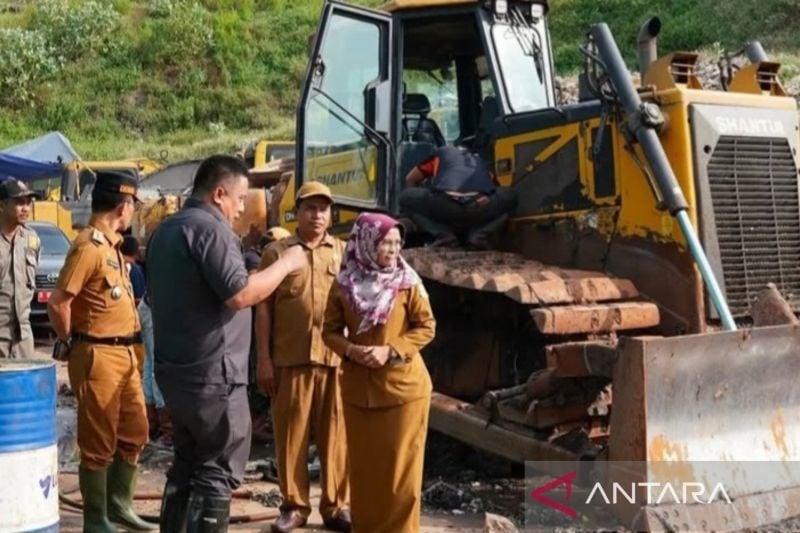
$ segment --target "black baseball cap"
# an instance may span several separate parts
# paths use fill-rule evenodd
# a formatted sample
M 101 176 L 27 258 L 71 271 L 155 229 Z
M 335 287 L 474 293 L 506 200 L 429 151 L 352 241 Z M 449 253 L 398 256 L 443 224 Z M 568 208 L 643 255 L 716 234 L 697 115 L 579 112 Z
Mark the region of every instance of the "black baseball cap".
M 9 178 L 0 183 L 0 200 L 4 200 L 20 198 L 40 198 L 39 194 L 29 189 L 27 185 L 21 181 L 15 178 Z
M 136 201 L 140 201 L 137 196 L 138 188 L 138 180 L 133 176 L 122 172 L 112 171 L 97 172 L 94 188 L 95 191 L 103 192 L 127 194 L 131 195 Z

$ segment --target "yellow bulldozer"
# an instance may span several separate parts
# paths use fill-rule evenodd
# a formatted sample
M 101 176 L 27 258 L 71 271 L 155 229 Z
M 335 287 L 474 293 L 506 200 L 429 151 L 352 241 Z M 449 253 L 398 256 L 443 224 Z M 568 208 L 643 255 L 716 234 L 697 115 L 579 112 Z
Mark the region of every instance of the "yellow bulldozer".
M 66 165 L 62 169 L 60 183 L 54 188 L 52 179 L 41 180 L 32 184 L 35 189 L 44 192 L 44 199 L 35 203 L 32 219 L 38 221 L 45 221 L 57 225 L 72 241 L 81 228 L 87 224 L 91 213 L 91 192 L 97 174 L 107 171 L 127 173 L 140 180 L 161 168 L 163 164 L 147 158 L 134 158 L 125 160 L 109 161 L 84 161 L 77 159 Z
M 417 246 L 405 253 L 428 287 L 438 324 L 437 338 L 424 354 L 435 385 L 430 426 L 478 448 L 517 461 L 595 463 L 640 462 L 639 481 L 646 484 L 710 475 L 708 463 L 733 468 L 730 504 L 665 506 L 651 501 L 621 514 L 632 529 L 725 530 L 746 528 L 800 514 L 800 472 L 793 463 L 800 454 L 800 337 L 795 316 L 800 307 L 800 217 L 797 104 L 783 92 L 777 68 L 755 41 L 746 47 L 748 62 L 727 79 L 722 90 L 706 88 L 694 72 L 699 56 L 681 51 L 657 57 L 658 18 L 649 20 L 638 34 L 641 81 L 635 86 L 606 24 L 591 25 L 582 48 L 586 61 L 578 103 L 557 104 L 547 0 L 393 0 L 377 11 L 331 1 L 324 5 L 298 107 L 295 174 L 284 176 L 278 190 L 280 224 L 293 227 L 292 194 L 304 181 L 317 180 L 330 186 L 335 196 L 334 231 L 343 235 L 359 211 L 372 210 L 399 214 L 398 201 L 406 173 L 441 146 L 457 144 L 489 159 L 499 183 L 516 191 L 519 205 L 492 252 Z M 761 483 L 747 482 L 744 461 L 780 466 L 781 473 Z

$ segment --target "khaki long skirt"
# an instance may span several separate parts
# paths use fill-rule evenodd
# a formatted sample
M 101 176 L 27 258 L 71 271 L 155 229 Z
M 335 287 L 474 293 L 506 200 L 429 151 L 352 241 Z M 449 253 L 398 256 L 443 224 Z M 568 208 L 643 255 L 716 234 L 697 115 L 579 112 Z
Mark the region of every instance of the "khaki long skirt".
M 421 498 L 424 455 L 430 405 L 430 396 L 401 405 L 377 408 L 364 408 L 344 403 L 345 426 L 348 443 L 348 458 L 350 469 L 352 533 L 415 533 L 420 531 Z

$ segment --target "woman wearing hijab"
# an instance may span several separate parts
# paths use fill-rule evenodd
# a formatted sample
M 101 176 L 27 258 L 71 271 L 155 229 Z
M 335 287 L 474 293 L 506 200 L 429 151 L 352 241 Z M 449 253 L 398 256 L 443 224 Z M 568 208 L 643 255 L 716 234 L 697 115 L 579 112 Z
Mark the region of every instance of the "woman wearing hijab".
M 358 216 L 349 238 L 341 269 L 331 289 L 326 311 L 323 337 L 328 346 L 344 358 L 341 386 L 350 470 L 352 527 L 354 533 L 406 533 L 419 532 L 423 462 L 432 384 L 419 350 L 434 338 L 435 322 L 427 294 L 419 276 L 400 255 L 403 242 L 402 226 L 389 216 L 371 213 Z

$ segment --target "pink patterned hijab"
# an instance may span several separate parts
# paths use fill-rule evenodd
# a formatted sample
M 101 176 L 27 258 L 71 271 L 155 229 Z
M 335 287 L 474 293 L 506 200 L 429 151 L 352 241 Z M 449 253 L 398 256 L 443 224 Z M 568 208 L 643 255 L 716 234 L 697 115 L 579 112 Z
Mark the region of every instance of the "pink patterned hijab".
M 378 324 L 385 324 L 392 310 L 398 291 L 410 288 L 421 281 L 419 276 L 402 257 L 398 256 L 396 264 L 390 267 L 381 267 L 377 261 L 378 246 L 390 230 L 396 227 L 400 228 L 402 235 L 402 227 L 398 221 L 386 215 L 374 213 L 362 213 L 356 220 L 348 240 L 341 270 L 337 278 L 345 299 L 361 318 L 357 333 L 361 333 Z

